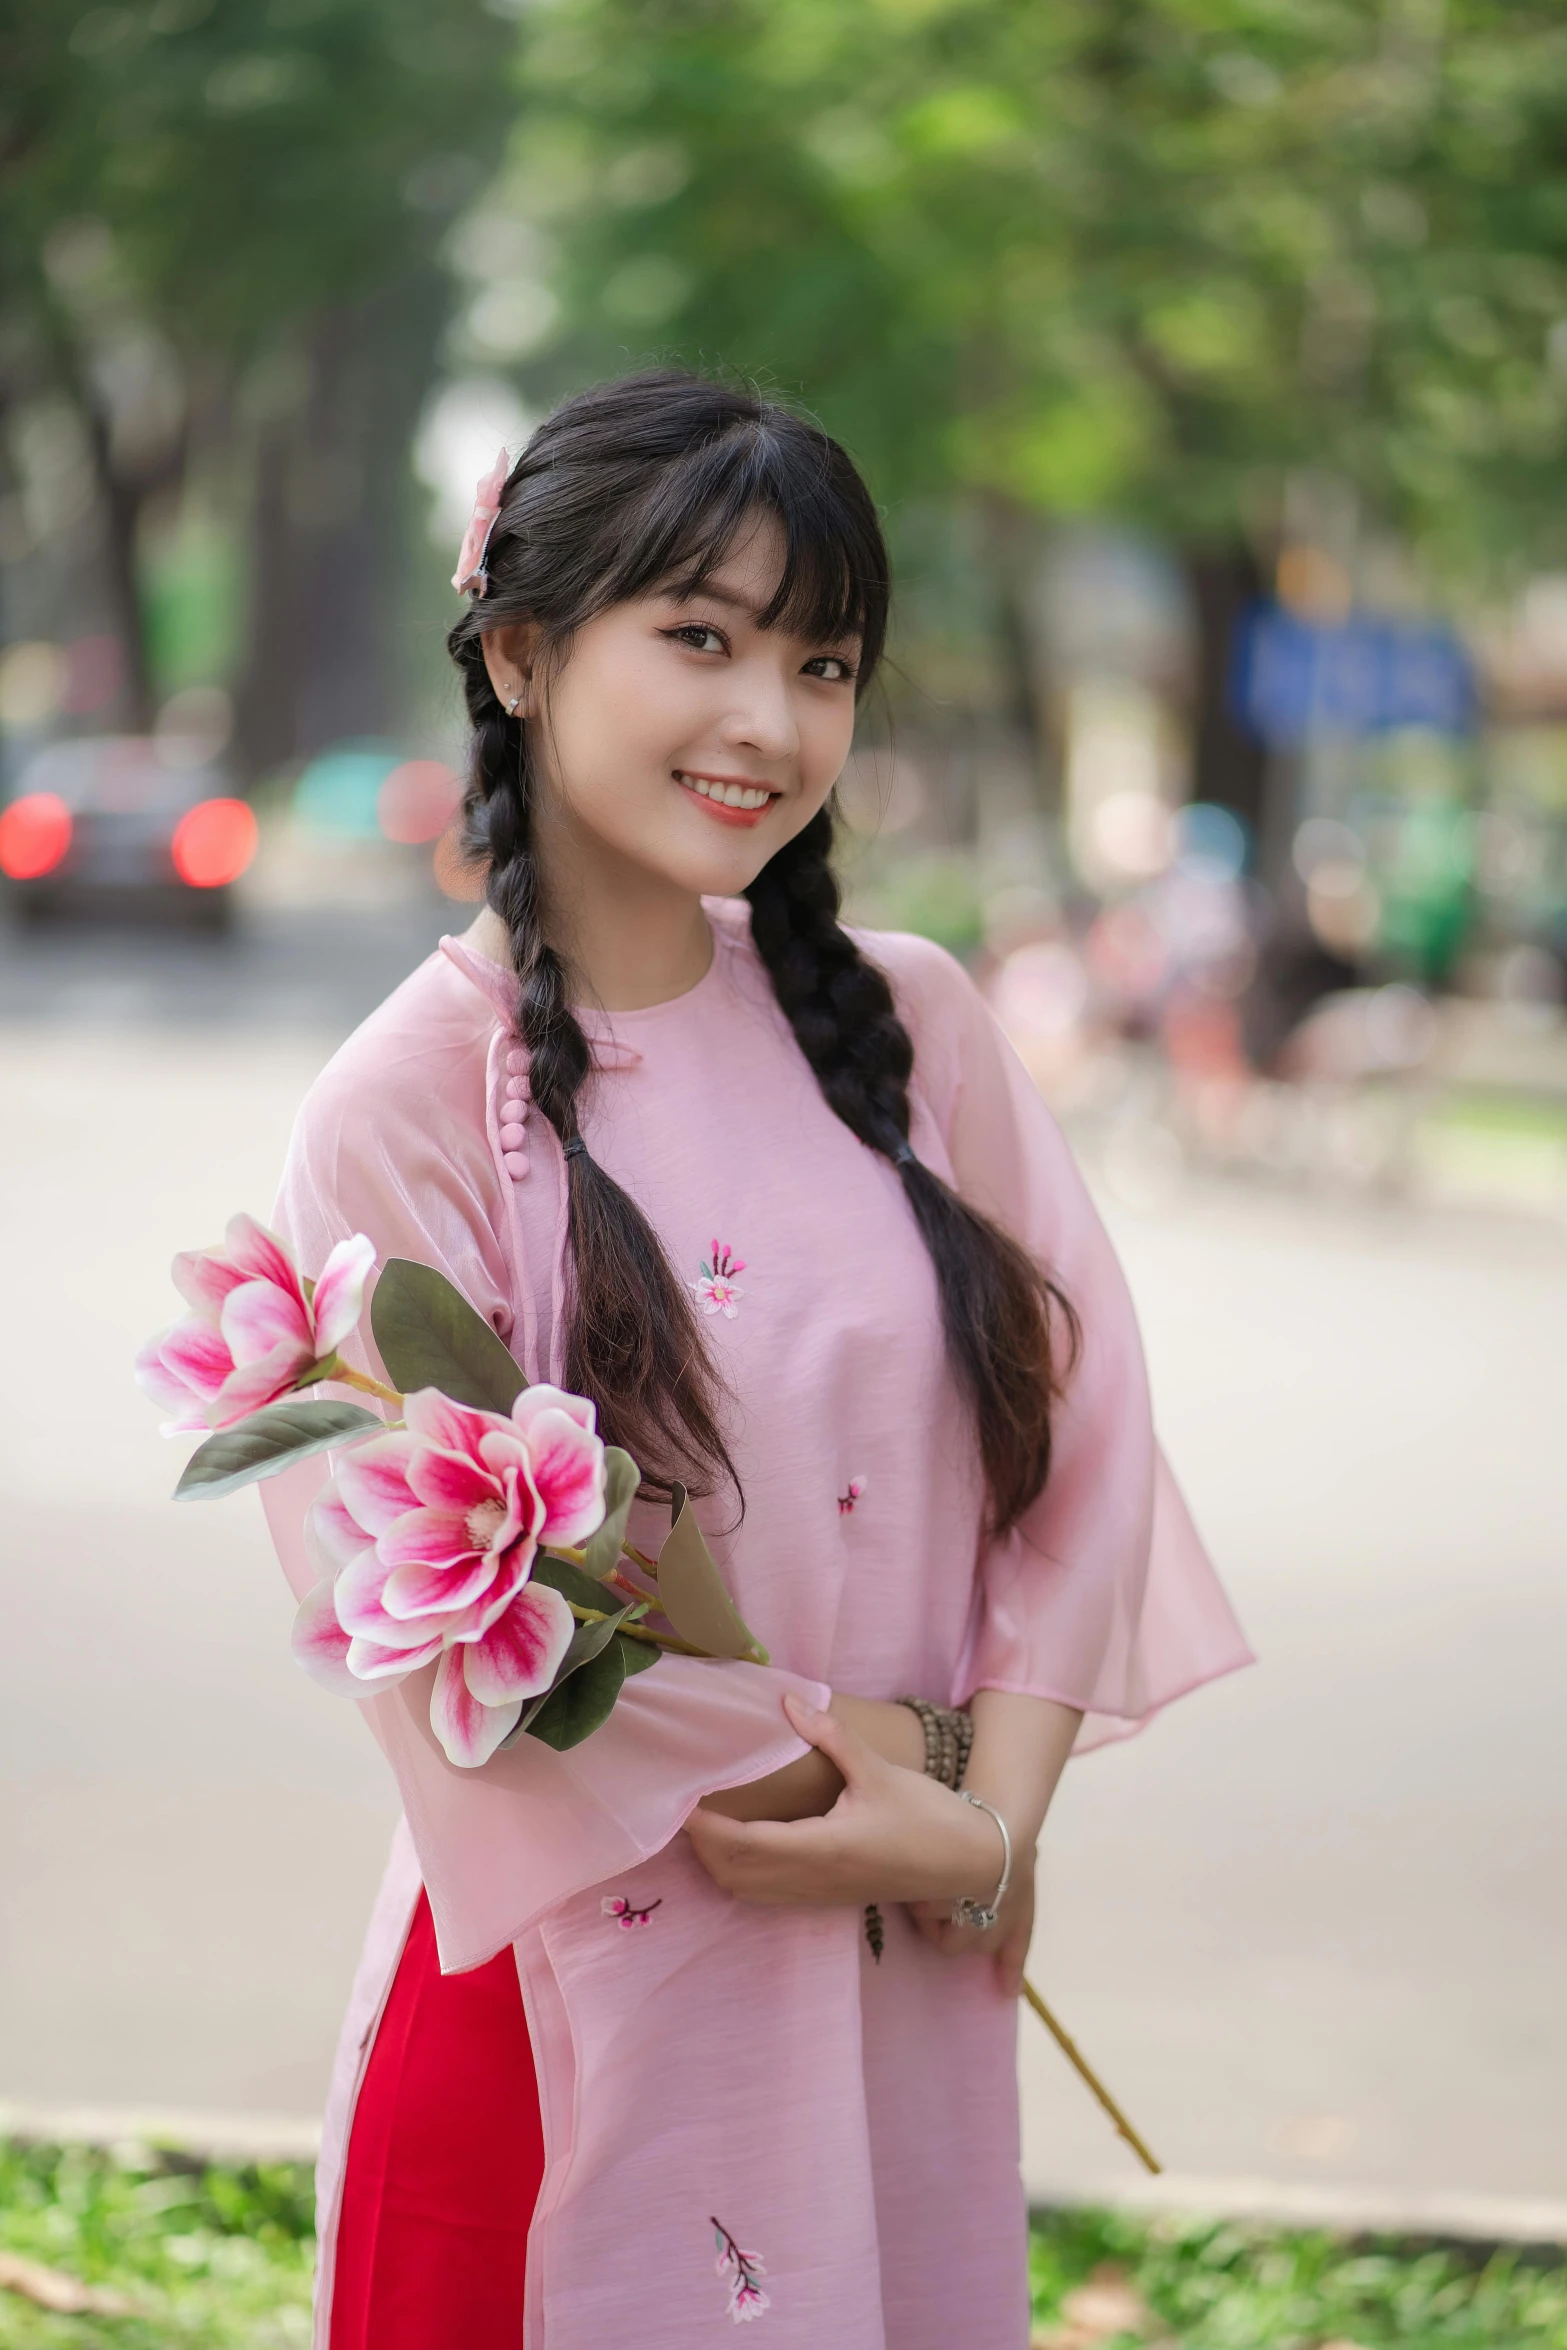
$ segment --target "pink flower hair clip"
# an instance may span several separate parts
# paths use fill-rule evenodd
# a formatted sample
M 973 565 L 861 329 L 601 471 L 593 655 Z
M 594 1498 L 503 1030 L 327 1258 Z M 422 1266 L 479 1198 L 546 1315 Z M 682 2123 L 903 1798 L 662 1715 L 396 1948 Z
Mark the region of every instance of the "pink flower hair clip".
M 484 564 L 490 537 L 499 514 L 511 463 L 507 450 L 502 447 L 491 470 L 477 484 L 473 513 L 462 542 L 451 586 L 459 593 L 470 592 L 477 597 L 485 596 L 488 586 L 488 577 Z

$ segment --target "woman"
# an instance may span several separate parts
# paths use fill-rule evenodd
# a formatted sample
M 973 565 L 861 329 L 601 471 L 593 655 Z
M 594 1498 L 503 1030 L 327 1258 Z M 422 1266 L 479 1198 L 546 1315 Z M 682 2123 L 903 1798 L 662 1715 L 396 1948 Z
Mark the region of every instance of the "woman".
M 1067 1752 L 1246 1660 L 1244 1645 L 1155 1448 L 1137 1331 L 1118 1269 L 1060 1137 L 959 966 L 920 939 L 846 934 L 830 869 L 830 796 L 885 637 L 888 566 L 872 503 L 845 453 L 815 427 L 746 393 L 656 373 L 573 398 L 482 489 L 456 582 L 470 600 L 450 639 L 473 727 L 467 842 L 486 870 L 486 908 L 367 1020 L 312 1088 L 295 1133 L 278 1216 L 309 1270 L 349 1231 L 445 1271 L 537 1378 L 586 1394 L 647 1479 L 632 1536 L 656 1544 L 678 1478 L 772 1667 L 668 1657 L 629 1684 L 608 1723 L 566 1755 L 525 1737 L 475 1771 L 452 1768 L 431 1736 L 422 1680 L 368 1702 L 406 1811 L 344 2034 L 321 2171 L 320 2350 L 597 2350 L 614 2338 L 674 2350 L 759 2318 L 781 2350 L 1017 2350 L 1028 2334 L 1015 2075 L 1015 2002 L 1033 1914 L 1032 1852 Z M 267 1489 L 276 1539 L 297 1587 L 313 1581 L 299 1527 L 320 1475 L 312 1463 Z

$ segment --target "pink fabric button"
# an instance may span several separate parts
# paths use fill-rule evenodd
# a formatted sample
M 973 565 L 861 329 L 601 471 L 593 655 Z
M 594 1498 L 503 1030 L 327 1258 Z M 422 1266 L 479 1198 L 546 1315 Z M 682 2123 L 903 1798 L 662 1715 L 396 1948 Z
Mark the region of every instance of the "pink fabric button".
M 502 1125 L 499 1130 L 499 1139 L 504 1152 L 518 1153 L 524 1149 L 527 1137 L 524 1126 L 515 1122 L 509 1122 Z
M 520 1150 L 506 1149 L 503 1155 L 503 1163 L 509 1175 L 516 1181 L 524 1179 L 528 1175 L 530 1163 L 526 1154 Z
M 506 1057 L 506 1067 L 509 1074 L 514 1076 L 525 1075 L 528 1069 L 529 1057 L 525 1050 L 518 1049 L 508 1050 Z
M 525 1094 L 509 1089 L 502 1102 L 502 1116 L 525 1117 L 527 1108 L 527 1098 Z

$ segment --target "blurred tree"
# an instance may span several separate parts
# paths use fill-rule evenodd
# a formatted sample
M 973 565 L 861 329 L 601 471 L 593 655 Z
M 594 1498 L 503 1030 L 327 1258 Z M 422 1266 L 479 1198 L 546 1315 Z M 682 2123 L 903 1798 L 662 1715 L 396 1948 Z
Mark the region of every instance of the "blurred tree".
M 523 30 L 524 98 L 515 197 L 552 237 L 556 326 L 529 366 L 545 388 L 656 350 L 803 388 L 894 508 L 930 495 L 965 498 L 986 516 L 1010 640 L 1030 558 L 1018 517 L 1124 516 L 1173 535 L 1185 552 L 1199 639 L 1197 737 L 1202 787 L 1256 815 L 1261 755 L 1229 723 L 1223 692 L 1234 615 L 1268 578 L 1300 486 L 1322 476 L 1365 515 L 1449 569 L 1559 555 L 1567 539 L 1556 487 L 1567 427 L 1567 18 L 1536 0 L 832 0 L 533 0 Z
M 236 510 L 249 502 L 248 622 L 241 704 L 244 757 L 253 770 L 336 733 L 385 720 L 397 677 L 388 601 L 400 582 L 411 425 L 434 373 L 453 290 L 438 256 L 451 219 L 493 166 L 508 114 L 509 28 L 478 0 L 446 0 L 437 17 L 419 0 L 149 0 L 83 9 L 48 0 L 12 0 L 0 121 L 0 414 L 51 390 L 69 398 L 86 426 L 100 497 L 106 587 L 129 656 L 134 720 L 147 721 L 153 697 L 140 553 L 150 506 L 176 490 L 193 465 L 219 478 Z

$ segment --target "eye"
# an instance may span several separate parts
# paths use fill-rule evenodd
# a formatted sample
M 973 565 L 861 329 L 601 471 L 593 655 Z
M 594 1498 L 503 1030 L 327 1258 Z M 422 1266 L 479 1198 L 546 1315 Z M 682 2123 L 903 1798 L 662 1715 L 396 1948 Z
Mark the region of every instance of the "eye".
M 857 673 L 854 664 L 845 657 L 834 655 L 820 655 L 813 658 L 804 665 L 804 673 L 821 677 L 827 682 L 853 682 Z
M 668 639 L 688 645 L 698 652 L 727 651 L 727 641 L 720 630 L 711 624 L 692 622 L 663 632 Z

